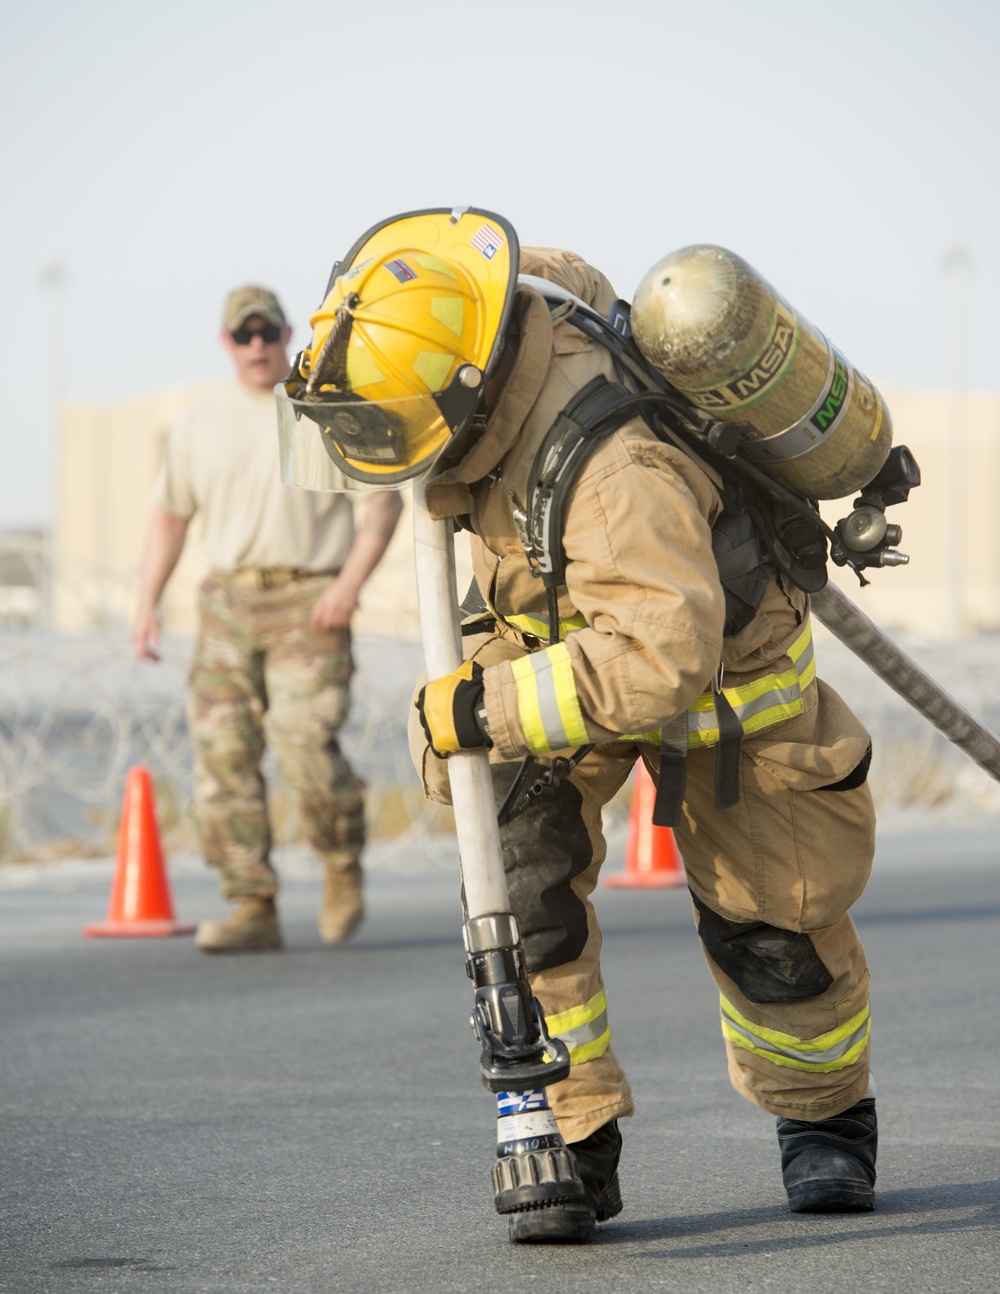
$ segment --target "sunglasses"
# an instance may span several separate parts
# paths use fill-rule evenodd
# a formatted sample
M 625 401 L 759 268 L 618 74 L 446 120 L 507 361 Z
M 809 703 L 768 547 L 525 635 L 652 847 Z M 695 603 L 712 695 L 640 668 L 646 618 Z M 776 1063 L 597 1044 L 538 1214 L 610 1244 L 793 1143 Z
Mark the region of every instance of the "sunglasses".
M 274 344 L 282 338 L 282 329 L 277 325 L 270 323 L 258 328 L 251 329 L 244 326 L 230 332 L 231 339 L 239 346 L 249 345 L 255 337 L 260 337 L 265 344 Z

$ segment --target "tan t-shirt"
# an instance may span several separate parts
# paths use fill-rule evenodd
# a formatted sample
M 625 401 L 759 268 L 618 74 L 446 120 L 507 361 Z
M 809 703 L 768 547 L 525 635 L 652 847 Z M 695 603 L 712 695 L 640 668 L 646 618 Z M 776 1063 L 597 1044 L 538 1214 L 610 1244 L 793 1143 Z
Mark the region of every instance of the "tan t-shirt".
M 254 391 L 234 379 L 213 389 L 178 420 L 168 438 L 164 462 L 154 488 L 153 504 L 185 520 L 200 513 L 205 564 L 211 570 L 231 571 L 245 567 L 297 567 L 317 571 L 335 571 L 343 565 L 354 539 L 353 507 L 346 494 L 313 492 L 287 486 L 280 481 L 276 402 L 271 391 Z

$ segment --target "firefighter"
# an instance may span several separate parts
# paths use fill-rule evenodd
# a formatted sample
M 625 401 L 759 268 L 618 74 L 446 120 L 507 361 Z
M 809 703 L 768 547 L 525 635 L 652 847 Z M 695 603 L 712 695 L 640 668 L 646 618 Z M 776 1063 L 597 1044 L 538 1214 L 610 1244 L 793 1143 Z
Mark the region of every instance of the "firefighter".
M 616 379 L 613 353 L 573 325 L 572 307 L 552 307 L 538 281 L 542 279 L 606 317 L 617 299 L 608 279 L 571 252 L 518 248 L 515 231 L 502 217 L 462 210 L 395 217 L 374 228 L 336 268 L 328 296 L 312 320 L 313 338 L 286 385 L 286 436 L 318 422 L 330 463 L 370 489 L 401 485 L 425 473 L 428 509 L 470 530 L 479 606 L 464 623 L 465 666 L 420 688 L 410 728 L 412 754 L 430 799 L 449 802 L 448 755 L 487 746 L 500 803 L 526 756 L 563 773 L 510 814 L 500 833 L 511 904 L 548 1029 L 570 1049 L 570 1077 L 547 1090 L 561 1133 L 575 1155 L 586 1190 L 585 1203 L 557 1203 L 509 1215 L 509 1237 L 517 1242 L 587 1241 L 596 1223 L 619 1213 L 619 1120 L 633 1113 L 633 1094 L 614 1050 L 600 962 L 601 932 L 591 899 L 606 852 L 600 814 L 640 758 L 680 805 L 676 827 L 703 949 L 718 990 L 730 1078 L 737 1091 L 776 1117 L 784 1185 L 793 1212 L 862 1211 L 874 1207 L 876 1114 L 869 1060 L 869 973 L 849 909 L 865 887 L 873 856 L 874 814 L 867 778 L 870 737 L 842 699 L 816 675 L 807 594 L 765 563 L 750 573 L 759 587 L 743 602 L 722 583 L 724 490 L 711 468 L 653 430 L 635 411 L 599 442 L 574 481 L 561 511 L 566 580 L 555 602 L 533 573 L 525 548 L 529 477 L 540 446 L 564 410 L 594 378 Z

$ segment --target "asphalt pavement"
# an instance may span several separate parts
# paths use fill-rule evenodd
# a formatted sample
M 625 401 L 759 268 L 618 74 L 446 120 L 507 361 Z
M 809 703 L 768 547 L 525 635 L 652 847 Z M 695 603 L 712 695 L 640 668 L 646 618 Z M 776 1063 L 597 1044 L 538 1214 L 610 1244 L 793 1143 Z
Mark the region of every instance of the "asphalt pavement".
M 201 1294 L 513 1291 L 809 1291 L 995 1291 L 1000 1288 L 1000 829 L 982 824 L 882 832 L 873 881 L 854 911 L 873 969 L 874 1051 L 880 1114 L 879 1196 L 874 1215 L 792 1216 L 781 1186 L 773 1119 L 734 1095 L 726 1077 L 716 994 L 702 959 L 685 890 L 598 890 L 615 1043 L 636 1091 L 638 1114 L 624 1125 L 623 1212 L 587 1247 L 511 1247 L 491 1202 L 494 1102 L 478 1081 L 477 1050 L 467 1025 L 472 993 L 463 968 L 456 876 L 444 842 L 436 866 L 407 876 L 376 867 L 369 878 L 369 920 L 350 944 L 328 949 L 315 931 L 319 875 L 300 870 L 287 878 L 280 905 L 288 949 L 280 954 L 209 958 L 189 939 L 85 939 L 80 928 L 105 916 L 111 864 L 54 865 L 5 876 L 0 909 L 0 1291 Z M 224 912 L 212 879 L 196 868 L 170 866 L 177 917 L 190 921 Z

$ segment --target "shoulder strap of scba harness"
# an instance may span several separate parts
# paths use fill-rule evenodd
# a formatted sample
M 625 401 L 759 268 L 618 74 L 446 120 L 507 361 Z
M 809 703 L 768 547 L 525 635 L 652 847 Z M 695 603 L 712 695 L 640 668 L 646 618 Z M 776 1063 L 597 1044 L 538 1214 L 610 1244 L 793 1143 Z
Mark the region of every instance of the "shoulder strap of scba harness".
M 737 462 L 739 437 L 734 428 L 718 427 L 725 441 L 718 447 L 702 439 L 690 427 L 696 411 L 648 365 L 631 341 L 626 302 L 616 302 L 607 321 L 563 288 L 544 280 L 521 276 L 555 310 L 571 307 L 562 317 L 611 353 L 619 377 L 634 389 L 598 375 L 583 387 L 557 417 L 539 447 L 529 474 L 524 512 L 514 511 L 528 563 L 547 591 L 551 646 L 559 641 L 558 588 L 565 586 L 564 513 L 569 491 L 596 446 L 634 416 L 641 416 L 659 438 L 673 441 L 715 467 L 723 481 L 723 510 L 713 529 L 713 548 L 726 600 L 725 634 L 737 633 L 755 614 L 776 564 L 807 589 L 825 584 L 825 564 L 820 578 L 782 543 L 772 490 L 746 490 L 746 479 L 759 473 Z M 686 712 L 661 730 L 658 788 L 652 819 L 657 825 L 674 826 L 679 821 L 684 792 L 688 732 Z M 744 728 L 720 686 L 713 684 L 712 691 L 719 732 L 716 763 L 716 803 L 721 809 L 739 801 L 739 758 Z M 815 541 L 815 526 L 808 526 L 808 502 L 794 499 L 790 518 L 808 540 Z M 514 784 L 523 785 L 533 760 L 529 758 Z M 501 821 L 514 809 L 509 794 L 501 811 Z M 573 765 L 592 747 L 584 747 L 573 756 Z
M 549 594 L 550 644 L 558 641 L 558 619 L 553 606 L 553 593 L 565 585 L 566 557 L 563 541 L 565 504 L 570 488 L 597 445 L 642 410 L 633 396 L 603 376 L 597 376 L 585 385 L 557 417 L 538 450 L 529 474 L 525 512 L 515 517 L 521 529 L 526 555 L 534 574 L 540 577 Z M 754 616 L 774 566 L 749 514 L 724 490 L 724 508 L 713 528 L 713 549 L 726 598 L 726 635 L 736 633 Z
M 566 556 L 563 544 L 564 514 L 568 493 L 578 474 L 598 443 L 636 414 L 626 392 L 603 376 L 597 376 L 584 386 L 557 417 L 538 450 L 529 474 L 524 514 L 514 516 L 522 530 L 525 553 L 534 574 L 540 577 L 548 593 L 549 607 L 550 645 L 559 640 L 559 621 L 556 603 L 558 588 L 565 585 Z
M 542 580 L 549 594 L 550 632 L 558 633 L 558 617 L 553 613 L 554 591 L 565 585 L 566 557 L 563 544 L 563 519 L 568 492 L 597 444 L 638 414 L 660 438 L 665 439 L 663 421 L 669 419 L 672 430 L 684 448 L 697 450 L 683 434 L 678 393 L 647 389 L 629 392 L 620 384 L 598 375 L 582 388 L 558 416 L 538 449 L 529 476 L 524 514 L 516 515 L 530 567 Z M 774 567 L 752 517 L 729 484 L 722 491 L 724 508 L 713 529 L 713 548 L 726 598 L 726 634 L 736 633 L 754 616 Z M 629 350 L 631 376 L 640 364 L 648 382 L 659 379 L 629 343 L 628 306 L 616 301 L 610 320 L 602 320 L 583 303 L 545 280 L 521 277 L 543 293 L 551 308 L 572 302 L 573 312 L 564 317 L 610 351 L 619 363 Z

